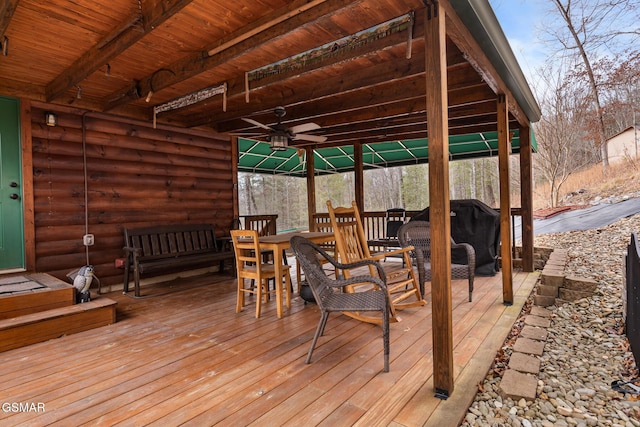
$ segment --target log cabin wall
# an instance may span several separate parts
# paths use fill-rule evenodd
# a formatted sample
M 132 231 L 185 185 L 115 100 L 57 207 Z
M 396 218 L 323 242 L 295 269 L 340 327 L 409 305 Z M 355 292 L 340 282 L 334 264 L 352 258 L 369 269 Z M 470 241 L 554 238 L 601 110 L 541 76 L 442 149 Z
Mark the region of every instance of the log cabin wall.
M 81 238 L 88 232 L 95 236 L 95 245 L 88 248 L 88 257 L 102 286 L 122 285 L 123 271 L 115 267 L 115 259 L 123 257 L 123 228 L 152 225 L 192 223 L 214 223 L 220 236 L 227 234 L 233 218 L 233 192 L 232 145 L 224 136 L 175 128 L 154 129 L 150 124 L 101 115 L 33 106 L 31 110 L 36 271 L 48 273 L 65 280 L 68 272 L 87 263 L 87 254 Z M 44 111 L 53 111 L 58 117 L 58 126 L 50 127 L 44 124 Z M 84 152 L 86 152 L 86 208 L 85 212 L 85 183 Z

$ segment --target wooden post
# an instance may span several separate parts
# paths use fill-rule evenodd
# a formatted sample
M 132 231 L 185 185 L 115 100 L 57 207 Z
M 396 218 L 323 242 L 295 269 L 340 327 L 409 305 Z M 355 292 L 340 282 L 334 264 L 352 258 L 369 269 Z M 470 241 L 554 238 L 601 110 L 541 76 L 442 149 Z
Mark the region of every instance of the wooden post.
M 523 271 L 528 272 L 534 271 L 533 256 L 534 239 L 533 230 L 533 197 L 532 160 L 531 128 L 527 126 L 521 126 L 519 131 L 520 149 L 520 170 L 521 192 L 521 207 L 522 213 L 521 217 L 522 267 Z
M 20 99 L 20 121 L 21 143 L 22 169 L 22 187 L 24 236 L 25 264 L 25 268 L 29 271 L 36 271 L 36 263 L 35 202 L 34 200 L 33 157 L 32 125 L 31 106 L 31 102 L 26 99 Z
M 511 145 L 508 124 L 508 103 L 504 94 L 499 94 L 497 102 L 497 119 L 498 141 L 499 167 L 500 195 L 500 225 L 501 247 L 501 264 L 503 288 L 503 303 L 509 305 L 513 304 L 512 255 L 510 203 L 510 184 L 509 157 L 511 153 Z
M 233 206 L 233 217 L 234 219 L 239 217 L 239 205 L 238 182 L 238 173 L 239 151 L 238 137 L 232 135 L 231 140 L 231 154 L 232 158 L 231 162 L 232 170 L 232 182 L 233 188 L 232 192 Z
M 314 150 L 310 147 L 306 147 L 305 151 L 306 171 L 307 187 L 308 222 L 308 227 L 309 231 L 316 231 L 316 225 L 314 221 L 314 216 L 317 208 L 316 203 L 315 180 Z
M 425 45 L 426 97 L 428 128 L 429 162 L 429 194 L 430 206 L 432 269 L 433 359 L 434 366 L 433 379 L 436 396 L 446 399 L 454 390 L 451 282 L 450 201 L 449 195 L 448 116 L 445 12 L 436 1 L 430 1 L 426 3 L 425 28 Z
M 364 204 L 364 182 L 363 173 L 364 169 L 363 162 L 363 153 L 362 144 L 358 143 L 354 143 L 354 170 L 355 178 L 354 176 L 355 186 L 355 200 L 359 210 L 361 213 L 365 213 Z

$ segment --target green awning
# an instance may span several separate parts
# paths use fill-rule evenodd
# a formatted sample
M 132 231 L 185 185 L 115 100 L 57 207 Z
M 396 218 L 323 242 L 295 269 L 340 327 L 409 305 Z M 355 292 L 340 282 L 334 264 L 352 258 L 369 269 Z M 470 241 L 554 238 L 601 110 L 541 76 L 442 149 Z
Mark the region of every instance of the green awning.
M 291 148 L 285 151 L 272 151 L 268 143 L 239 138 L 239 161 L 238 170 L 242 172 L 269 174 L 282 174 L 302 177 L 306 176 L 306 163 L 304 159 L 304 152 Z M 363 145 L 364 169 L 383 168 L 414 164 L 428 163 L 428 140 L 424 138 L 410 140 L 394 141 Z M 497 132 L 485 132 L 481 133 L 450 136 L 449 141 L 450 160 L 498 156 Z M 314 151 L 316 175 L 347 172 L 354 170 L 354 153 L 353 146 L 319 148 Z M 519 130 L 513 130 L 511 144 L 513 153 L 520 153 Z M 533 132 L 531 136 L 533 150 L 538 150 Z

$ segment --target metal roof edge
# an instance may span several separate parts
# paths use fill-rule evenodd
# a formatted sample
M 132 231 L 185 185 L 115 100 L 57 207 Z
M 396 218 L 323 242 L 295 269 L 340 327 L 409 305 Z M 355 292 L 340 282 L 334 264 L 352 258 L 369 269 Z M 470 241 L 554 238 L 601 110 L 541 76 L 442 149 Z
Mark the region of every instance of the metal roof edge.
M 517 60 L 488 0 L 451 0 L 451 5 L 461 19 L 473 35 L 485 54 L 493 64 L 500 76 L 511 91 L 530 121 L 535 122 L 539 121 L 542 113 Z

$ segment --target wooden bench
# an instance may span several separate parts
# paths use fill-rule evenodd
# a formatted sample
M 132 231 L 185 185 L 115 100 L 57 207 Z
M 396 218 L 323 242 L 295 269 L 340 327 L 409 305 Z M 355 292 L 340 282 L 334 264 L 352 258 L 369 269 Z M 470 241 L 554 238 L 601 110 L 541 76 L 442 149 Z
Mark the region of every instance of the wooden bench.
M 225 247 L 225 242 L 217 239 L 215 233 L 215 226 L 211 224 L 189 224 L 187 225 L 166 225 L 124 229 L 125 246 L 124 285 L 124 293 L 128 293 L 130 273 L 133 272 L 135 297 L 140 297 L 140 276 L 210 266 L 216 262 L 220 262 L 220 271 L 224 270 L 224 262 L 228 260 L 233 262 L 235 258 L 234 253 L 231 249 Z

